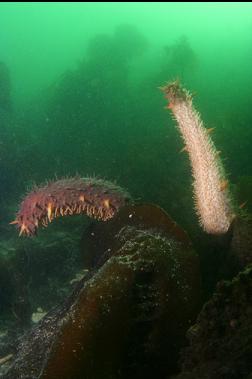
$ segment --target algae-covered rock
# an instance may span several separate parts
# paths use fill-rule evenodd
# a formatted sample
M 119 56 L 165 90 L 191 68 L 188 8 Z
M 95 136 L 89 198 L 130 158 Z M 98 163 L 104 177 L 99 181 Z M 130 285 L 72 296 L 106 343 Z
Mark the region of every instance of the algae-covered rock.
M 229 255 L 230 253 L 230 258 L 235 266 L 237 270 L 241 270 L 247 265 L 252 263 L 252 218 L 235 218 L 232 228 L 232 237 L 231 241 Z
M 183 357 L 182 372 L 176 379 L 249 379 L 252 374 L 252 267 L 248 267 L 230 282 L 220 282 L 215 293 L 212 298 L 203 308 L 199 316 L 196 324 L 189 330 L 188 335 L 190 342 L 190 347 L 186 349 Z
M 196 315 L 199 300 L 200 286 L 198 259 L 192 248 L 162 232 L 126 225 L 115 235 L 105 262 L 79 282 L 74 292 L 61 306 L 47 314 L 22 341 L 14 361 L 9 371 L 4 377 L 5 379 L 26 378 L 60 379 L 101 378 L 161 378 L 175 372 L 179 349 L 184 345 L 184 335 Z
M 81 246 L 81 250 L 83 258 L 83 263 L 84 267 L 89 269 L 96 266 L 98 262 L 100 265 L 108 256 L 112 250 L 115 252 L 118 239 L 114 238 L 120 230 L 122 228 L 126 225 L 135 227 L 142 230 L 149 229 L 164 234 L 169 238 L 177 240 L 186 248 L 192 248 L 192 244 L 186 232 L 159 206 L 152 204 L 139 204 L 137 205 L 130 205 L 123 208 L 117 214 L 114 219 L 105 223 L 93 223 L 90 227 L 85 230 L 82 240 Z

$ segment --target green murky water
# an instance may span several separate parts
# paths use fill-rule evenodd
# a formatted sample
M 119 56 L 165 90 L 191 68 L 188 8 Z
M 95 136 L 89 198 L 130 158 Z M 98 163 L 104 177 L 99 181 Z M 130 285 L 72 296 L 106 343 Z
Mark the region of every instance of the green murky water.
M 93 174 L 113 180 L 126 187 L 136 198 L 157 203 L 166 208 L 174 218 L 190 224 L 193 206 L 191 198 L 190 171 L 186 154 L 178 154 L 182 147 L 182 142 L 168 113 L 163 109 L 164 101 L 158 87 L 167 81 L 178 78 L 195 96 L 195 103 L 207 126 L 215 129 L 213 138 L 225 161 L 225 166 L 234 185 L 244 182 L 240 201 L 252 201 L 247 198 L 251 187 L 251 111 L 252 5 L 248 3 L 131 3 L 14 3 L 0 4 L 0 51 L 1 71 L 0 75 L 1 141 L 1 188 L 0 199 L 3 207 L 16 201 L 29 185 L 52 177 L 79 173 L 83 175 Z

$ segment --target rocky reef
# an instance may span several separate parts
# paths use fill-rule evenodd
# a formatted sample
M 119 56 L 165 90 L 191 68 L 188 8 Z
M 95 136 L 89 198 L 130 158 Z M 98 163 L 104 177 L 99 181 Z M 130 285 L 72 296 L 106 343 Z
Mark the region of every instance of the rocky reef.
M 4 379 L 38 379 L 125 378 L 140 379 L 157 378 L 251 379 L 251 273 L 252 229 L 250 219 L 241 217 L 242 213 L 237 210 L 229 193 L 229 185 L 217 151 L 209 135 L 212 130 L 204 128 L 202 120 L 192 104 L 193 97 L 175 81 L 163 88 L 171 111 L 176 119 L 185 143 L 183 150 L 189 153 L 194 181 L 194 197 L 197 214 L 202 227 L 209 235 L 203 234 L 204 246 L 195 237 L 194 246 L 201 252 L 201 271 L 198 257 L 186 232 L 181 228 L 160 208 L 154 205 L 128 205 L 128 194 L 104 181 L 76 179 L 58 180 L 38 188 L 26 196 L 14 222 L 19 226 L 20 234 L 31 236 L 36 232 L 39 225 L 45 226 L 59 216 L 64 216 L 83 213 L 95 219 L 107 221 L 101 224 L 94 222 L 83 228 L 80 249 L 76 247 L 71 235 L 52 233 L 55 243 L 40 245 L 35 238 L 31 243 L 32 253 L 27 255 L 26 244 L 16 249 L 6 248 L 7 254 L 1 261 L 0 272 L 0 299 L 4 308 L 15 317 L 20 329 L 27 328 L 32 320 L 36 325 L 24 335 L 20 334 L 19 344 L 9 343 L 5 333 L 0 332 L 0 364 Z M 113 44 L 109 39 L 100 36 L 90 47 L 90 61 L 86 66 L 92 71 L 92 58 L 99 44 L 107 41 L 108 52 Z M 203 287 L 205 304 L 196 321 L 197 315 L 202 305 L 200 272 L 212 279 L 208 290 Z M 104 95 L 100 90 L 102 82 L 96 80 L 89 83 L 98 99 Z M 77 251 L 81 253 L 81 272 L 73 262 L 78 256 Z M 53 292 L 59 305 L 47 312 L 53 303 L 51 298 Z M 171 202 L 174 192 L 164 193 L 165 202 Z M 109 95 L 103 106 L 122 111 L 119 107 L 111 107 Z M 65 137 L 69 134 L 68 121 L 64 127 L 59 123 Z M 98 132 L 92 127 L 98 114 L 94 112 L 94 119 L 89 128 L 96 137 Z M 55 119 L 62 117 L 62 107 L 56 107 Z M 213 254 L 210 266 L 202 256 L 204 255 Z M 51 271 L 58 272 L 59 281 L 53 282 L 57 275 L 48 278 Z M 76 104 L 74 91 L 72 115 L 76 113 Z M 116 54 L 111 68 L 116 67 L 116 60 L 123 57 Z M 125 75 L 117 70 L 123 84 Z M 98 103 L 90 96 L 90 106 Z M 114 36 L 120 35 L 125 33 L 121 28 Z M 63 277 L 71 286 L 63 286 Z M 48 282 L 43 293 L 43 280 Z M 91 161 L 96 153 L 92 147 Z M 103 149 L 105 139 L 101 138 L 100 142 Z M 101 122 L 100 131 L 106 133 Z M 120 84 L 118 91 L 127 87 Z M 77 227 L 78 238 L 82 234 Z M 139 52 L 133 47 L 132 54 Z M 150 161 L 156 162 L 150 154 Z M 70 74 L 68 85 L 72 83 Z M 22 252 L 17 259 L 17 251 Z M 223 283 L 222 278 L 230 279 Z
M 193 379 L 197 378 L 206 379 L 247 379 L 251 378 L 252 370 L 252 306 L 251 302 L 252 296 L 252 267 L 249 266 L 231 281 L 226 281 L 219 282 L 216 291 L 211 299 L 204 306 L 198 317 L 196 324 L 188 330 L 188 336 L 191 345 L 184 351 L 182 362 L 182 373 L 175 379 Z
M 158 377 L 164 377 L 176 373 L 179 351 L 185 343 L 185 332 L 194 320 L 199 307 L 200 291 L 200 279 L 198 258 L 189 242 L 172 232 L 172 228 L 178 231 L 179 227 L 159 208 L 149 206 L 147 214 L 154 209 L 164 227 L 150 228 L 148 218 L 145 224 L 143 209 L 131 206 L 113 220 L 106 223 L 112 232 L 114 238 L 107 238 L 104 244 L 106 248 L 95 267 L 88 274 L 86 278 L 80 280 L 71 296 L 61 305 L 51 311 L 22 339 L 13 362 L 7 374 L 2 377 L 6 379 L 25 378 L 60 378 L 64 379 L 93 378 L 153 378 L 158 372 Z M 128 224 L 121 227 L 120 222 L 128 218 Z M 97 231 L 97 237 L 100 241 L 101 236 Z M 181 229 L 181 237 L 185 233 Z

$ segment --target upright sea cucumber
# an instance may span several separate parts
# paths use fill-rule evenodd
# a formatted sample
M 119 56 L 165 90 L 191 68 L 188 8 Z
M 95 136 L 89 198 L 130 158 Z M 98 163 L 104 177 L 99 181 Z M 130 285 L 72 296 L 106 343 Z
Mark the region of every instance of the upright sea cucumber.
M 104 221 L 111 219 L 123 205 L 129 202 L 130 198 L 129 194 L 120 187 L 111 182 L 89 177 L 85 178 L 77 177 L 71 177 L 58 180 L 39 187 L 34 188 L 24 199 L 21 204 L 15 220 L 11 224 L 16 224 L 20 231 L 19 235 L 25 235 L 30 236 L 35 234 L 39 226 L 46 226 L 55 218 L 61 216 L 77 214 L 85 214 L 93 218 Z
M 210 136 L 211 130 L 205 128 L 199 114 L 193 107 L 191 94 L 186 90 L 176 81 L 169 84 L 161 88 L 169 102 L 168 109 L 170 109 L 174 117 L 185 144 L 184 150 L 188 152 L 191 164 L 194 181 L 193 183 L 195 206 L 201 225 L 205 231 L 211 234 L 223 234 L 228 230 L 235 215 L 234 214 L 228 187 L 228 182 L 225 176 L 224 170 L 217 151 Z

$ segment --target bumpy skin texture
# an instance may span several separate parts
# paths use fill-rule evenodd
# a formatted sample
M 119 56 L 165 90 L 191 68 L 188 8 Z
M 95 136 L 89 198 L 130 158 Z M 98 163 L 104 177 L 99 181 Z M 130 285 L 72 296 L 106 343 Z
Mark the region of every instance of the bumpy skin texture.
M 230 282 L 220 282 L 217 287 L 216 291 L 210 300 L 204 306 L 198 317 L 196 324 L 188 330 L 188 337 L 190 341 L 190 346 L 184 350 L 182 361 L 182 373 L 175 379 L 193 379 L 197 378 L 206 379 L 250 379 L 252 375 L 252 275 L 252 266 L 249 266 Z
M 168 109 L 170 109 L 174 117 L 185 144 L 184 150 L 188 152 L 191 164 L 194 181 L 193 183 L 195 206 L 201 226 L 207 233 L 214 234 L 221 234 L 226 233 L 229 228 L 234 217 L 234 215 L 228 190 L 228 182 L 225 177 L 225 173 L 219 158 L 219 153 L 215 148 L 210 136 L 211 130 L 205 128 L 199 114 L 194 108 L 192 102 L 192 96 L 175 81 L 161 88 L 165 94 L 165 98 L 169 101 Z
M 130 199 L 130 195 L 118 186 L 110 182 L 94 178 L 87 178 L 75 177 L 58 180 L 36 188 L 27 195 L 21 204 L 20 208 L 16 216 L 16 220 L 11 223 L 16 224 L 20 230 L 19 236 L 23 234 L 29 236 L 34 235 L 40 225 L 46 226 L 55 218 L 61 216 L 77 214 L 85 214 L 91 217 L 99 220 L 106 221 L 112 218 L 122 206 L 126 204 Z

